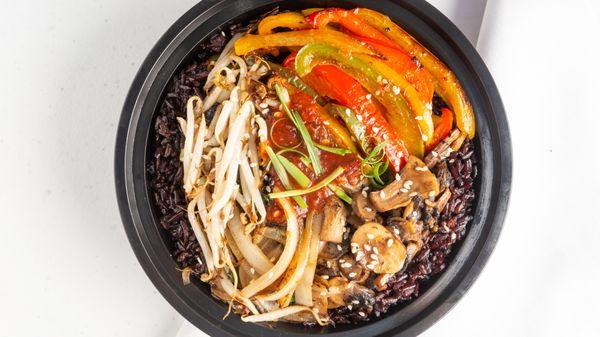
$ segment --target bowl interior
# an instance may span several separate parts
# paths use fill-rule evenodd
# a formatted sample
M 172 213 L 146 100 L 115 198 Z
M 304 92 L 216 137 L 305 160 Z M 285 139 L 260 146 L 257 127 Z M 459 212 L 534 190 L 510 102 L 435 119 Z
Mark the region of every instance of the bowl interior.
M 301 335 L 325 333 L 348 336 L 414 334 L 428 327 L 450 309 L 467 289 L 481 269 L 497 238 L 504 215 L 510 182 L 510 143 L 502 106 L 489 73 L 468 41 L 447 19 L 424 1 L 343 1 L 309 0 L 302 1 L 252 0 L 238 1 L 204 0 L 182 17 L 163 37 L 147 58 L 133 85 L 124 109 L 117 142 L 117 186 L 123 219 L 133 248 L 146 272 L 166 299 L 190 321 L 208 333 L 216 335 L 255 336 Z M 475 143 L 478 160 L 478 175 L 475 186 L 474 217 L 462 242 L 455 245 L 452 258 L 445 271 L 427 284 L 418 298 L 408 304 L 392 307 L 381 319 L 363 324 L 308 328 L 299 325 L 284 323 L 251 324 L 243 322 L 234 314 L 222 320 L 227 308 L 225 304 L 213 298 L 207 285 L 194 279 L 192 285 L 184 286 L 175 262 L 170 255 L 170 239 L 160 227 L 153 198 L 150 192 L 145 167 L 153 153 L 154 123 L 170 79 L 196 56 L 199 45 L 204 39 L 233 23 L 245 22 L 276 7 L 284 10 L 314 7 L 368 7 L 386 14 L 415 37 L 449 66 L 459 78 L 473 105 L 478 125 Z M 120 190 L 120 183 L 127 188 Z

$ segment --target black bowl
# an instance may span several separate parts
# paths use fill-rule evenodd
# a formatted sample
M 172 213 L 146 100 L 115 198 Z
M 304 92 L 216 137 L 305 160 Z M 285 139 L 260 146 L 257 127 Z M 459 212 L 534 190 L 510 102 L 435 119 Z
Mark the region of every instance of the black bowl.
M 156 44 L 142 65 L 132 85 L 124 105 L 118 129 L 115 159 L 115 180 L 120 211 L 127 234 L 134 251 L 144 270 L 161 293 L 184 317 L 206 333 L 216 336 L 293 336 L 325 333 L 338 336 L 376 336 L 415 335 L 425 330 L 451 309 L 479 275 L 498 239 L 507 208 L 510 189 L 512 164 L 511 147 L 508 126 L 500 97 L 492 78 L 477 52 L 459 30 L 443 15 L 425 1 L 407 0 L 348 1 L 310 0 L 292 1 L 270 0 L 203 0 L 179 19 Z M 283 9 L 318 7 L 368 7 L 388 15 L 444 61 L 456 74 L 472 102 L 478 124 L 475 142 L 480 172 L 475 185 L 477 197 L 474 204 L 474 218 L 463 241 L 454 248 L 454 256 L 444 272 L 430 283 L 426 291 L 410 304 L 393 307 L 380 319 L 360 325 L 344 325 L 311 328 L 285 323 L 256 324 L 244 323 L 234 314 L 222 320 L 227 305 L 211 297 L 208 286 L 198 282 L 185 286 L 170 254 L 166 235 L 160 228 L 151 198 L 145 169 L 153 132 L 153 121 L 159 109 L 167 84 L 174 74 L 194 56 L 201 41 L 230 23 L 247 21 L 278 5 Z

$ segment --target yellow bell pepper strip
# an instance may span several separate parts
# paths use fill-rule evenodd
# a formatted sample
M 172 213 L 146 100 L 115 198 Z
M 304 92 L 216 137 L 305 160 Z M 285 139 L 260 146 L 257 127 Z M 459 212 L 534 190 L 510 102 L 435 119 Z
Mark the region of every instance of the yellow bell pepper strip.
M 323 8 L 309 8 L 301 10 L 301 12 L 304 16 L 308 16 L 315 12 L 317 12 L 323 10 Z
M 428 153 L 432 150 L 443 140 L 449 135 L 452 130 L 453 124 L 453 114 L 449 109 L 445 108 L 441 108 L 441 116 L 434 115 L 433 118 L 435 127 L 434 130 L 434 134 L 431 142 L 427 145 L 426 149 L 426 153 Z
M 392 90 L 385 90 L 390 86 L 383 83 L 384 75 L 381 70 L 400 76 L 388 67 L 379 62 L 367 62 L 359 56 L 342 54 L 338 49 L 331 46 L 316 44 L 311 44 L 302 48 L 296 57 L 295 65 L 297 74 L 302 77 L 309 73 L 315 66 L 327 64 L 336 66 L 355 79 L 373 95 L 386 109 L 389 123 L 398 134 L 402 142 L 410 154 L 422 158 L 424 151 L 424 145 L 420 130 L 411 111 L 403 97 Z M 336 97 L 332 97 L 344 105 L 349 106 L 360 114 L 356 107 L 344 103 Z M 327 80 L 336 80 L 331 77 Z M 395 164 L 392 158 L 390 163 Z M 422 103 L 418 97 L 417 101 Z M 402 165 L 394 165 L 397 167 Z
M 406 100 L 412 111 L 412 115 L 419 127 L 421 135 L 422 141 L 428 144 L 433 134 L 432 107 L 431 103 L 424 104 L 419 93 L 404 77 L 379 59 L 368 56 L 359 56 L 357 57 L 370 64 L 378 73 L 382 74 L 381 79 L 381 83 L 383 86 L 383 91 L 389 91 L 396 95 L 400 95 Z M 396 109 L 394 112 L 398 112 Z
M 474 137 L 476 128 L 474 114 L 470 103 L 463 89 L 455 75 L 434 55 L 388 17 L 375 11 L 363 8 L 360 8 L 355 11 L 357 15 L 398 44 L 401 48 L 417 58 L 422 65 L 430 72 L 436 83 L 436 89 L 438 93 L 451 107 L 455 115 L 457 127 L 468 135 L 471 139 Z
M 261 20 L 258 25 L 258 34 L 260 35 L 271 34 L 275 28 L 288 28 L 292 30 L 300 30 L 309 28 L 309 26 L 305 20 L 303 15 L 297 12 L 287 12 L 268 16 Z
M 346 34 L 330 29 L 308 30 L 276 33 L 264 35 L 259 35 L 247 34 L 236 41 L 234 47 L 237 55 L 245 55 L 255 50 L 268 48 L 287 47 L 302 46 L 313 43 L 317 43 L 329 45 L 339 48 L 345 52 L 350 53 L 362 53 L 370 55 L 378 55 L 378 53 Z
M 329 104 L 327 107 L 329 112 L 334 116 L 338 117 L 343 121 L 354 137 L 359 143 L 364 154 L 370 153 L 370 147 L 367 141 L 366 136 L 366 128 L 364 124 L 358 121 L 356 113 L 352 110 L 344 106 L 336 104 Z
M 359 137 L 358 141 L 365 149 L 364 153 L 369 153 L 371 140 L 378 144 L 385 143 L 385 155 L 398 173 L 408 158 L 409 153 L 399 135 L 402 130 L 395 130 L 385 118 L 382 109 L 369 93 L 365 91 L 359 82 L 335 66 L 329 65 L 320 65 L 314 67 L 311 73 L 305 76 L 318 92 L 335 100 L 347 107 L 343 112 L 346 117 L 355 118 L 348 124 L 352 132 Z

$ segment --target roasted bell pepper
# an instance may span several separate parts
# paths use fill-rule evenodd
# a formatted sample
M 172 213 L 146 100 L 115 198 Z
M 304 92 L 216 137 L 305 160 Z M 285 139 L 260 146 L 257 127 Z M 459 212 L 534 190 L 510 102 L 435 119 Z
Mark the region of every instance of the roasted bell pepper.
M 333 46 L 341 49 L 349 53 L 363 53 L 373 55 L 378 54 L 355 39 L 341 32 L 329 29 L 317 30 L 309 30 L 286 32 L 277 33 L 262 35 L 257 35 L 247 34 L 235 42 L 235 51 L 237 55 L 244 55 L 252 51 L 265 48 L 287 47 L 302 46 L 313 43 L 320 43 Z
M 275 63 L 267 61 L 267 62 L 271 69 L 286 80 L 295 87 L 302 91 L 308 95 L 320 105 L 324 105 L 325 103 L 315 90 L 309 86 L 301 79 L 295 74 L 295 70 L 291 69 L 286 69 L 285 62 L 283 67 Z
M 342 146 L 354 153 L 359 153 L 347 129 L 328 113 L 325 108 L 319 105 L 308 95 L 300 90 L 290 91 L 291 108 L 297 110 L 305 124 L 310 125 L 309 130 L 311 137 L 321 144 L 330 145 L 326 143 L 332 140 L 336 143 L 334 145 Z M 320 129 L 326 131 L 324 132 L 319 132 Z
M 274 15 L 267 16 L 259 22 L 258 29 L 258 33 L 261 35 L 267 34 L 271 34 L 275 28 L 288 28 L 293 30 L 297 30 L 306 29 L 310 27 L 305 20 L 303 15 L 297 12 L 287 12 Z
M 397 72 L 405 77 L 407 81 L 411 83 L 419 93 L 422 99 L 426 104 L 432 101 L 434 90 L 434 84 L 432 79 L 427 70 L 419 66 L 408 53 L 400 49 L 397 46 L 392 48 L 374 39 L 364 37 L 356 36 L 356 38 L 370 45 L 380 52 L 385 58 L 383 62 Z
M 370 94 L 364 90 L 359 82 L 335 66 L 329 65 L 321 65 L 313 68 L 309 78 L 311 84 L 318 92 L 331 98 L 352 110 L 356 113 L 356 120 L 364 125 L 365 129 L 363 138 L 357 141 L 368 143 L 368 139 L 372 139 L 377 143 L 386 142 L 385 151 L 387 157 L 395 171 L 398 172 L 402 168 L 408 157 L 408 151 L 398 133 L 403 130 L 394 130 L 385 118 L 382 111 L 376 101 L 372 99 Z
M 452 130 L 453 126 L 453 114 L 450 110 L 446 108 L 441 108 L 441 116 L 433 115 L 434 127 L 434 133 L 431 142 L 427 145 L 426 149 L 426 153 L 428 153 L 432 150 L 443 140 L 449 135 Z
M 313 13 L 307 16 L 306 20 L 312 28 L 324 28 L 330 23 L 336 23 L 356 35 L 369 38 L 391 47 L 396 47 L 395 43 L 376 29 L 370 26 L 362 19 L 353 13 L 352 11 L 339 8 L 328 8 Z
M 474 137 L 476 128 L 474 114 L 470 103 L 463 89 L 455 75 L 436 57 L 410 35 L 397 25 L 388 17 L 382 14 L 372 10 L 361 8 L 356 10 L 356 14 L 372 26 L 392 40 L 411 55 L 417 58 L 422 65 L 428 70 L 435 80 L 436 90 L 440 95 L 451 107 L 455 115 L 457 127 L 471 138 Z
M 382 63 L 370 58 L 366 62 L 362 55 L 344 55 L 336 48 L 330 46 L 313 44 L 303 47 L 299 52 L 295 60 L 296 71 L 301 77 L 309 73 L 315 66 L 326 64 L 334 65 L 342 69 L 339 73 L 347 73 L 356 80 L 381 102 L 386 109 L 389 122 L 398 133 L 400 139 L 411 154 L 422 158 L 424 150 L 423 138 L 412 112 L 403 97 L 392 89 L 390 83 L 403 82 L 408 83 L 401 76 Z M 413 103 L 418 104 L 423 104 L 414 88 L 408 85 L 405 90 L 412 88 L 412 94 L 417 96 Z M 382 80 L 389 77 L 391 79 L 387 85 Z M 356 107 L 343 104 L 350 107 L 356 111 Z
M 367 154 L 370 152 L 371 148 L 368 143 L 365 135 L 366 133 L 366 129 L 365 125 L 358 120 L 356 113 L 347 107 L 335 104 L 330 104 L 327 106 L 329 113 L 343 120 L 347 127 L 350 131 L 359 144 L 363 153 Z M 320 67 L 316 67 L 317 69 Z
M 305 16 L 307 16 L 315 12 L 317 12 L 323 10 L 323 8 L 309 8 L 301 10 L 301 13 Z

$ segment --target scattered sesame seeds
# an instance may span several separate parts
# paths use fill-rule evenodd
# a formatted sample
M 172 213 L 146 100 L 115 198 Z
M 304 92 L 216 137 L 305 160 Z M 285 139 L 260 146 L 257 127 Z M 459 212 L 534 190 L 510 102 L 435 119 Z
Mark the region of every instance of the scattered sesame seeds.
M 361 193 L 364 197 L 367 197 L 367 193 L 364 189 Z
M 367 264 L 366 267 L 371 270 L 375 269 L 374 268 L 374 265 L 372 264 Z
M 376 82 L 381 82 L 382 80 L 382 76 L 380 75 L 378 75 L 376 80 L 378 81 Z
M 346 263 L 342 263 L 341 266 L 343 268 L 348 269 L 346 268 L 351 268 L 352 266 L 352 264 L 348 262 L 344 262 Z
M 357 273 L 356 275 L 356 272 L 352 272 L 347 275 L 352 278 L 356 277 Z
M 358 261 L 362 260 L 363 259 L 365 254 L 364 253 L 364 252 L 360 250 L 356 253 L 356 257 L 355 260 Z
M 363 312 L 361 311 L 357 313 L 362 317 L 365 317 L 367 315 Z
M 396 235 L 400 235 L 400 230 L 398 228 L 394 227 L 393 230 Z
M 429 196 L 431 197 L 435 197 L 436 193 L 436 192 L 432 190 L 432 191 L 429 192 Z
M 387 240 L 387 245 L 388 247 L 392 247 L 394 240 L 393 242 L 393 238 L 392 240 L 391 238 Z
M 373 126 L 372 131 L 375 133 L 379 132 L 380 129 L 378 127 L 374 127 Z
M 367 94 L 366 97 L 366 99 L 371 100 L 372 96 L 372 94 Z
M 262 112 L 261 110 L 262 114 L 267 114 L 270 110 L 267 108 L 263 109 Z
M 347 308 L 350 310 L 352 310 L 353 306 L 351 305 L 347 305 Z
M 253 162 L 248 165 L 252 168 L 257 167 L 257 163 L 255 162 Z
M 389 83 L 387 79 L 383 78 L 385 79 L 381 79 L 383 80 L 381 81 L 384 85 Z
M 456 240 L 457 236 L 456 233 L 452 232 L 451 235 L 451 239 L 452 241 Z

